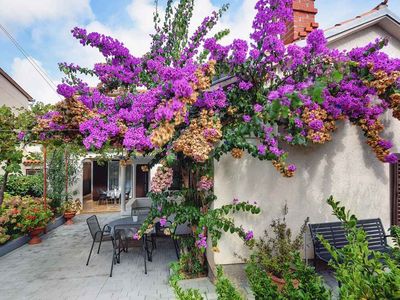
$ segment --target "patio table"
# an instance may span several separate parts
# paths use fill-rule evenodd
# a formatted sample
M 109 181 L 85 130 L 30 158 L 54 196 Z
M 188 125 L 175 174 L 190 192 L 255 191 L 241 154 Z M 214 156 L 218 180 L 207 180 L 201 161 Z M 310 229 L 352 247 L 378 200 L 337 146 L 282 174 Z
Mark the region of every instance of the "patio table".
M 120 253 L 123 251 L 127 251 L 125 246 L 122 250 L 120 246 L 124 237 L 132 237 L 139 229 L 145 220 L 147 216 L 145 215 L 139 215 L 136 220 L 131 216 L 117 219 L 107 224 L 111 234 L 113 247 L 113 251 L 112 262 L 111 266 L 110 277 L 112 277 L 113 265 L 120 262 Z M 147 269 L 146 260 L 152 261 L 152 253 L 153 249 L 149 250 L 148 243 L 148 236 L 145 232 L 142 236 L 142 247 L 144 256 L 145 274 L 147 274 Z M 117 245 L 117 240 L 119 241 L 118 246 Z
M 109 199 L 113 200 L 114 204 L 116 204 L 117 203 L 121 193 L 121 191 L 117 189 L 110 189 L 112 190 L 107 190 L 106 194 Z

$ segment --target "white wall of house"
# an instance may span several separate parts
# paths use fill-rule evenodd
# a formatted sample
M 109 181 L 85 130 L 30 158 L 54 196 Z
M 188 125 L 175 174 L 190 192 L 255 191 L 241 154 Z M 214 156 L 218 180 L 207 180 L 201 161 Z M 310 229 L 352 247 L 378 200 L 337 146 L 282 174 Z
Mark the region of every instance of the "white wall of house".
M 11 107 L 19 108 L 21 107 L 28 108 L 29 104 L 28 98 L 12 84 L 4 76 L 0 75 L 0 106 L 5 105 Z
M 331 194 L 360 218 L 381 218 L 386 229 L 390 226 L 390 198 L 389 165 L 379 162 L 369 146 L 365 144 L 365 139 L 361 131 L 348 123 L 338 122 L 338 128 L 334 134 L 332 141 L 325 144 L 308 147 L 290 147 L 288 162 L 297 164 L 298 170 L 293 178 L 283 178 L 269 162 L 255 159 L 248 155 L 238 161 L 227 154 L 215 163 L 215 193 L 218 198 L 214 205 L 218 207 L 232 202 L 234 198 L 245 201 L 257 202 L 263 211 L 260 215 L 241 214 L 235 217 L 236 223 L 254 231 L 256 237 L 262 235 L 273 219 L 280 217 L 283 205 L 287 203 L 289 210 L 287 222 L 294 232 L 298 231 L 305 218 L 309 216 L 311 224 L 336 220 L 325 200 Z M 223 235 L 219 245 L 220 253 L 213 253 L 208 246 L 208 257 L 210 265 L 240 263 L 239 259 L 234 256 L 235 252 L 245 256 L 248 251 L 239 237 L 228 233 Z M 378 37 L 391 36 L 377 25 L 332 42 L 329 46 L 341 49 L 350 49 L 356 46 L 362 46 Z M 395 142 L 394 152 L 400 152 L 400 123 L 387 114 L 384 119 L 385 131 L 383 136 Z M 400 57 L 400 42 L 392 37 L 385 51 L 393 57 Z M 307 257 L 312 257 L 313 248 L 308 234 L 306 253 Z

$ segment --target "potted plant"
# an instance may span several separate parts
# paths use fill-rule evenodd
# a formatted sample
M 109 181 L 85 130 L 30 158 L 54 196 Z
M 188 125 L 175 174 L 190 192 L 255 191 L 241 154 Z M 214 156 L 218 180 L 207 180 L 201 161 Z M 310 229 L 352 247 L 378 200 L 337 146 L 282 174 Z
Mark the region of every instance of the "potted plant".
M 75 216 L 78 211 L 80 211 L 81 207 L 81 203 L 80 201 L 76 199 L 77 200 L 68 200 L 63 202 L 62 207 L 63 215 L 66 220 L 66 225 L 70 225 L 74 223 L 73 222 L 72 220 Z
M 46 226 L 51 219 L 53 214 L 50 208 L 44 206 L 43 202 L 36 200 L 32 199 L 27 207 L 23 209 L 22 214 L 22 226 L 25 232 L 29 232 L 31 239 L 29 242 L 30 245 L 41 243 L 40 234 L 44 232 Z
M 299 232 L 293 239 L 291 230 L 286 223 L 286 216 L 288 212 L 287 206 L 285 204 L 283 212 L 283 219 L 274 219 L 270 225 L 273 234 L 271 237 L 267 230 L 264 231 L 264 237 L 257 239 L 251 247 L 253 251 L 250 258 L 251 262 L 257 264 L 270 278 L 277 287 L 280 292 L 286 284 L 285 276 L 286 276 L 295 272 L 294 255 L 300 250 L 303 245 L 303 236 L 305 232 L 308 221 L 308 217 L 304 222 Z M 299 285 L 298 279 L 292 279 L 292 284 L 296 289 Z M 250 261 L 245 259 L 246 262 Z

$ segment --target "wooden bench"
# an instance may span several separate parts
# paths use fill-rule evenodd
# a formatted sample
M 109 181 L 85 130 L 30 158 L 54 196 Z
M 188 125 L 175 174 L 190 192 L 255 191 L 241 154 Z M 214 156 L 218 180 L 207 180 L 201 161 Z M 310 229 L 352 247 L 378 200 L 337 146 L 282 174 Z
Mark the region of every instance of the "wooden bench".
M 330 223 L 309 224 L 312 239 L 314 247 L 314 265 L 316 265 L 316 260 L 318 259 L 327 263 L 332 257 L 330 254 L 317 237 L 319 235 L 323 236 L 334 248 L 339 249 L 347 245 L 346 234 L 342 222 L 328 222 Z M 361 228 L 365 231 L 367 236 L 369 249 L 382 252 L 389 252 L 390 248 L 387 243 L 387 236 L 385 233 L 381 220 L 379 219 L 372 219 L 358 220 L 357 227 Z

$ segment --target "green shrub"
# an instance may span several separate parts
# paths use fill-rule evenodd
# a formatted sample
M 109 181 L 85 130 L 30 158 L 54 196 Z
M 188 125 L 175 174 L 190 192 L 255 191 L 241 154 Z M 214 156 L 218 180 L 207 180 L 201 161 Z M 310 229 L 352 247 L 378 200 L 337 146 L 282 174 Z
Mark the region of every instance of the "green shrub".
M 175 295 L 177 300 L 202 300 L 204 299 L 199 290 L 197 289 L 189 289 L 185 290 L 179 286 L 178 282 L 176 280 L 175 282 L 171 282 L 171 285 L 174 290 Z
M 392 255 L 395 260 L 400 264 L 400 226 L 392 226 L 390 229 L 390 234 L 392 238 L 394 244 L 393 251 Z
M 388 255 L 383 253 L 371 250 L 368 247 L 367 235 L 363 229 L 357 227 L 357 218 L 348 211 L 331 197 L 327 201 L 332 208 L 334 215 L 343 222 L 346 233 L 347 245 L 340 249 L 333 248 L 322 236 L 318 237 L 333 257 L 328 264 L 334 269 L 336 278 L 341 283 L 339 291 L 340 298 L 345 299 L 400 299 L 400 269 L 397 262 Z
M 227 277 L 224 276 L 223 271 L 221 266 L 217 266 L 217 274 L 216 289 L 218 297 L 217 299 L 220 300 L 243 300 L 244 298 L 236 288 Z
M 38 197 L 42 197 L 43 193 L 43 174 L 37 174 L 35 175 L 13 175 L 9 176 L 7 183 L 6 190 L 7 193 L 13 196 L 25 196 Z
M 293 238 L 291 230 L 286 223 L 286 216 L 288 211 L 285 204 L 284 211 L 284 218 L 273 220 L 270 226 L 273 235 L 270 235 L 268 231 L 265 231 L 264 237 L 256 240 L 251 248 L 252 252 L 249 260 L 241 258 L 247 263 L 246 268 L 246 273 L 253 293 L 256 299 L 331 299 L 331 292 L 326 288 L 321 277 L 317 275 L 314 269 L 306 265 L 300 257 L 300 250 L 303 244 L 303 235 L 306 229 L 307 219 L 303 223 L 298 234 Z M 285 280 L 286 283 L 280 291 L 270 277 L 270 273 Z M 298 282 L 298 287 L 294 287 L 293 282 Z
M 268 273 L 258 261 L 254 259 L 254 256 L 251 257 L 246 266 L 246 273 L 252 292 L 256 299 L 263 299 L 267 300 L 274 299 L 280 300 L 289 299 L 304 299 L 326 300 L 331 299 L 331 292 L 324 284 L 322 278 L 318 276 L 313 268 L 306 265 L 300 257 L 299 253 L 295 252 L 292 256 L 292 261 L 291 270 L 285 273 L 284 277 L 286 284 L 280 292 L 276 286 L 272 281 Z M 297 288 L 293 286 L 293 280 L 298 280 L 299 284 Z

